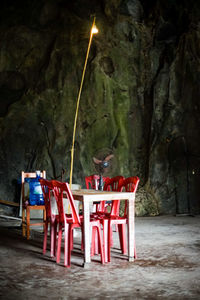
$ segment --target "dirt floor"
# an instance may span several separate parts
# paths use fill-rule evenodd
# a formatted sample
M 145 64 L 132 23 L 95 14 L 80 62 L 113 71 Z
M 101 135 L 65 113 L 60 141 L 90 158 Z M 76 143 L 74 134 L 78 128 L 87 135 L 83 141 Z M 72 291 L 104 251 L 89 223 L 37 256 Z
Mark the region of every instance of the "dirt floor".
M 83 256 L 80 250 L 80 231 L 75 239 L 75 248 L 73 252 L 71 269 L 63 268 L 63 259 L 58 266 L 50 257 L 49 250 L 44 257 L 42 250 L 43 233 L 37 230 L 32 231 L 32 235 L 29 241 L 22 238 L 20 223 L 15 220 L 7 220 L 0 217 L 0 299 L 79 299 L 181 299 L 200 299 L 200 216 L 160 216 L 156 217 L 136 218 L 136 242 L 138 259 L 133 262 L 128 262 L 126 257 L 120 254 L 118 248 L 118 233 L 114 233 L 115 246 L 112 250 L 111 264 L 102 265 L 99 261 L 99 256 L 95 257 L 88 269 L 82 268 Z

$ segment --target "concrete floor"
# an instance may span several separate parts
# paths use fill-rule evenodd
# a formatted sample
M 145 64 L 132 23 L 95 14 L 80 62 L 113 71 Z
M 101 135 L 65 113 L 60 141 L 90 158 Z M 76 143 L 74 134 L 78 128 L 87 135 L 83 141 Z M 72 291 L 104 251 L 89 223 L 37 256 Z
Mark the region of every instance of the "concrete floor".
M 159 217 L 136 218 L 136 240 L 138 259 L 134 262 L 129 262 L 119 252 L 116 248 L 112 249 L 112 263 L 105 265 L 101 265 L 97 256 L 88 269 L 82 268 L 83 258 L 80 248 L 79 232 L 75 240 L 75 248 L 73 252 L 71 269 L 62 267 L 63 260 L 59 266 L 50 258 L 48 250 L 46 256 L 42 255 L 42 233 L 34 230 L 30 241 L 24 240 L 21 236 L 21 229 L 15 221 L 0 218 L 0 299 L 68 299 L 166 299 L 200 299 L 200 216 L 190 217 L 159 216 Z M 114 233 L 115 239 L 115 248 L 118 244 L 117 233 Z

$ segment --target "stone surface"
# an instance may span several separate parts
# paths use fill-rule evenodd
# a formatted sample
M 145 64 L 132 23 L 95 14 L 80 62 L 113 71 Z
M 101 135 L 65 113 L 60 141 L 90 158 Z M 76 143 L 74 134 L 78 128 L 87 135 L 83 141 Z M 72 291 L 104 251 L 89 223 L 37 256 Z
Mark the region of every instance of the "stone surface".
M 28 241 L 22 238 L 18 221 L 6 221 L 0 218 L 0 232 L 1 236 L 0 251 L 0 298 L 5 300 L 18 299 L 129 299 L 159 299 L 198 300 L 200 292 L 200 258 L 199 254 L 200 244 L 200 237 L 199 228 L 200 216 L 192 217 L 184 217 L 161 216 L 136 218 L 136 242 L 138 258 L 133 262 L 128 262 L 125 256 L 120 254 L 117 233 L 114 231 L 114 247 L 111 253 L 111 264 L 101 265 L 99 257 L 95 256 L 88 270 L 82 267 L 83 255 L 80 250 L 80 234 L 75 239 L 75 248 L 73 252 L 71 268 L 63 268 L 63 256 L 61 256 L 61 263 L 57 264 L 50 257 L 49 250 L 44 257 L 42 253 L 42 233 L 38 231 L 32 231 L 32 238 Z
M 199 87 L 200 71 L 199 43 L 200 37 L 200 1 L 149 1 L 145 0 L 103 1 L 98 0 L 70 1 L 20 1 L 20 4 L 10 0 L 2 2 L 0 13 L 0 144 L 0 199 L 19 202 L 19 184 L 17 183 L 21 170 L 29 171 L 39 169 L 46 169 L 48 178 L 59 179 L 64 170 L 65 180 L 69 180 L 70 166 L 70 154 L 76 103 L 92 20 L 91 15 L 95 13 L 99 34 L 93 37 L 80 103 L 75 144 L 75 156 L 73 174 L 73 182 L 84 185 L 84 176 L 96 172 L 91 158 L 105 148 L 116 156 L 107 175 L 139 176 L 141 180 L 139 188 L 143 188 L 151 201 L 149 210 L 146 206 L 137 209 L 146 214 L 156 202 L 157 213 L 200 213 L 199 195 L 200 191 L 200 129 Z

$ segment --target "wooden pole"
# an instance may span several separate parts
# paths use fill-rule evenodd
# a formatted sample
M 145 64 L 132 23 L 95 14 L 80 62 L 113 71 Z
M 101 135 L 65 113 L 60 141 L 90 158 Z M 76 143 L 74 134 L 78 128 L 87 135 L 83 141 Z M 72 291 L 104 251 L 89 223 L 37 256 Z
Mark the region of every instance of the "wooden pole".
M 72 140 L 71 157 L 70 175 L 70 189 L 72 185 L 72 183 L 73 168 L 74 156 L 74 147 L 76 131 L 77 120 L 79 107 L 80 99 L 83 85 L 85 74 L 88 58 L 90 49 L 93 36 L 94 32 L 93 33 L 93 29 L 95 26 L 95 18 L 94 16 L 92 27 L 90 33 L 90 37 L 88 45 L 88 47 L 85 60 L 84 67 L 83 69 L 81 82 L 77 99 L 77 103 L 75 117 L 74 121 L 73 136 Z

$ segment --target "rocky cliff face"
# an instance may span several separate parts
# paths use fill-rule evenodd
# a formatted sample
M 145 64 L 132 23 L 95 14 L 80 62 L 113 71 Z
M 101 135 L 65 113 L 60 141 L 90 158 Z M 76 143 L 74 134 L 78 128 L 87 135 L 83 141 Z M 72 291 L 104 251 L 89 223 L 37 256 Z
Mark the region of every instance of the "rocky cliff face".
M 159 213 L 200 213 L 199 188 L 200 172 L 200 107 L 199 103 L 200 89 L 200 5 L 198 1 L 101 0 L 63 1 L 33 1 L 3 1 L 1 5 L 0 40 L 0 199 L 19 202 L 19 197 L 16 193 L 19 187 L 17 181 L 22 170 L 46 169 L 48 178 L 59 178 L 64 171 L 64 179 L 69 180 L 70 166 L 70 154 L 77 95 L 79 89 L 92 21 L 91 15 L 95 13 L 99 34 L 93 38 L 80 103 L 76 134 L 73 182 L 84 184 L 84 176 L 95 172 L 92 157 L 113 153 L 114 158 L 106 175 L 140 176 L 140 181 L 137 202 L 137 215 L 155 215 Z

